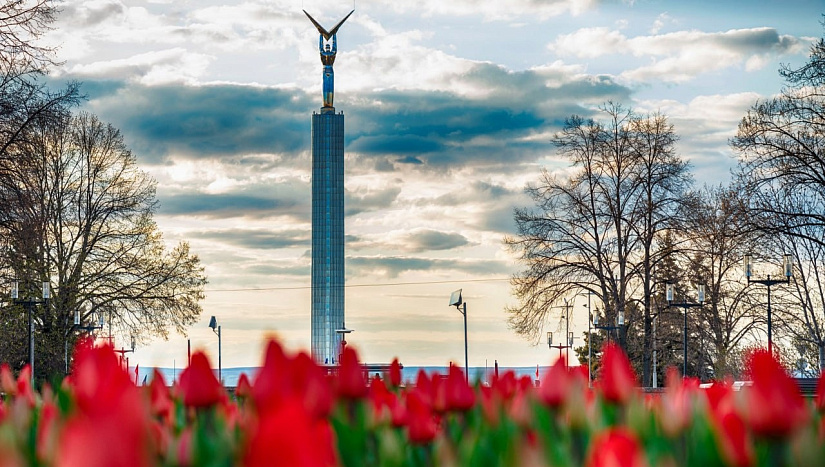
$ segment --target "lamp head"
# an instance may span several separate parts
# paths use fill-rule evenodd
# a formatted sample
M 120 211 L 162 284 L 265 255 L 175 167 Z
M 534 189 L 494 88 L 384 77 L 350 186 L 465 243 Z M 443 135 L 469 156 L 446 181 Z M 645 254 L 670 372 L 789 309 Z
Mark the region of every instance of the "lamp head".
M 460 306 L 463 302 L 462 297 L 462 289 L 458 289 L 451 294 L 449 307 L 450 306 L 456 306 L 456 307 Z
M 17 281 L 13 281 L 12 283 L 11 296 L 12 299 L 17 300 L 19 297 L 19 282 Z
M 216 331 L 217 325 L 217 321 L 215 315 L 211 316 L 210 321 L 208 327 L 209 327 L 214 331 Z

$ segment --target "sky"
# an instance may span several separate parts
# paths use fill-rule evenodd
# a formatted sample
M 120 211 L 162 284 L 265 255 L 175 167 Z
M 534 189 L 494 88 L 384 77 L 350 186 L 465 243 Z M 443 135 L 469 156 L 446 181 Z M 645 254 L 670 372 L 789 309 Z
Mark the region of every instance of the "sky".
M 222 367 L 259 366 L 265 340 L 274 335 L 293 351 L 310 348 L 311 116 L 322 104 L 318 33 L 301 10 L 305 10 L 328 29 L 352 10 L 356 10 L 339 31 L 335 75 L 335 108 L 345 114 L 346 326 L 355 330 L 347 339 L 368 363 L 387 363 L 395 357 L 408 366 L 464 364 L 463 316 L 448 304 L 451 292 L 460 288 L 467 303 L 469 366 L 524 366 L 548 364 L 559 355 L 543 342 L 527 341 L 507 328 L 505 308 L 516 304 L 508 280 L 521 267 L 502 239 L 515 233 L 512 209 L 532 205 L 523 188 L 538 180 L 542 168 L 561 174 L 570 169 L 550 142 L 570 115 L 599 118 L 599 106 L 611 100 L 642 113 L 663 112 L 676 127 L 679 154 L 690 162 L 696 185 L 726 183 L 736 158 L 728 143 L 749 106 L 780 91 L 779 64 L 804 65 L 811 42 L 823 34 L 822 0 L 753 1 L 447 0 L 394 1 L 251 0 L 234 2 L 211 0 L 64 0 L 58 22 L 44 40 L 61 48 L 50 81 L 80 80 L 88 99 L 80 106 L 120 129 L 138 164 L 158 181 L 156 220 L 170 246 L 185 240 L 200 258 L 209 279 L 201 317 L 185 336 L 172 333 L 169 340 L 143 339 L 130 359 L 141 366 L 181 367 L 187 358 L 187 339 L 217 362 L 218 342 L 207 323 L 214 314 L 222 330 Z M 570 328 L 578 342 L 587 329 L 586 297 L 571 290 Z M 561 308 L 546 324 L 545 331 L 564 332 Z

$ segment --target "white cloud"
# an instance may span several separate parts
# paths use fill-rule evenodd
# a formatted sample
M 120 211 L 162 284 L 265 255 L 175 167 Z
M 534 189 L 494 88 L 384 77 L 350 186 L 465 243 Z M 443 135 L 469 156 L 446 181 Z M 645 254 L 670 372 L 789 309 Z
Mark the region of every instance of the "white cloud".
M 621 73 L 622 77 L 636 81 L 662 80 L 668 82 L 685 82 L 702 73 L 734 66 L 744 66 L 748 72 L 763 67 L 772 57 L 799 52 L 804 45 L 795 37 L 779 35 L 773 28 L 736 29 L 723 32 L 708 33 L 695 30 L 681 31 L 659 35 L 628 37 L 618 31 L 600 27 L 581 29 L 573 33 L 559 36 L 548 48 L 561 56 L 574 56 L 584 58 L 596 58 L 608 55 L 628 55 L 650 59 L 651 63 Z
M 658 34 L 661 30 L 666 24 L 676 22 L 666 13 L 662 13 L 657 17 L 649 31 L 652 34 Z
M 65 71 L 71 74 L 81 77 L 88 76 L 107 79 L 121 79 L 133 81 L 148 85 L 152 85 L 172 83 L 194 83 L 206 70 L 213 57 L 201 54 L 190 53 L 181 48 L 170 49 L 135 55 L 127 58 L 94 62 L 87 64 L 77 64 Z
M 408 13 L 413 12 L 417 15 L 426 17 L 433 16 L 478 16 L 487 21 L 508 21 L 522 17 L 545 19 L 566 14 L 579 15 L 592 8 L 597 4 L 597 0 L 507 0 L 489 1 L 467 0 L 423 0 L 414 2 L 406 1 L 386 2 L 382 0 L 363 0 L 355 6 L 357 10 L 369 13 L 381 9 L 391 8 L 395 13 Z M 318 4 L 325 5 L 331 3 L 316 0 L 303 3 L 315 8 L 321 8 Z M 336 6 L 339 10 L 345 5 L 353 5 L 347 2 L 339 2 Z

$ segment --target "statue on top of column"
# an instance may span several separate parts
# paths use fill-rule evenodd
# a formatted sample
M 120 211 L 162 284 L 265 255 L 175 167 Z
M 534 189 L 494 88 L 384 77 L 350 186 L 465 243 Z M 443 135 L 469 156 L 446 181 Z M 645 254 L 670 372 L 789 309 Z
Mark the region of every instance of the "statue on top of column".
M 334 88 L 334 76 L 333 65 L 337 51 L 337 45 L 336 34 L 338 30 L 354 11 L 353 10 L 329 31 L 325 29 L 304 10 L 304 12 L 319 32 L 319 48 L 321 61 L 323 65 L 323 108 L 333 108 Z M 331 46 L 329 42 L 331 38 Z

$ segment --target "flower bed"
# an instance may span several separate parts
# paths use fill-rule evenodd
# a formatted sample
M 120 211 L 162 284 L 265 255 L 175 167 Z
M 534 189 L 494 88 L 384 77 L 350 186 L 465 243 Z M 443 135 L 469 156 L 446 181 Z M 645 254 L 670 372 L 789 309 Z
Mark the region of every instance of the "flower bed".
M 507 465 L 632 466 L 653 465 L 820 465 L 825 457 L 825 399 L 822 379 L 815 400 L 803 400 L 794 382 L 767 352 L 757 350 L 749 364 L 753 385 L 737 392 L 724 381 L 702 390 L 696 379 L 681 379 L 673 370 L 668 375 L 667 387 L 661 395 L 644 396 L 625 356 L 615 345 L 605 348 L 602 372 L 591 390 L 585 372 L 567 370 L 561 360 L 552 367 L 538 389 L 529 378 L 518 379 L 509 371 L 488 385 L 468 385 L 462 371 L 453 365 L 445 377 L 420 373 L 413 387 L 402 388 L 397 360 L 383 378 L 366 379 L 354 349 L 345 348 L 337 375 L 329 375 L 305 353 L 289 354 L 274 340 L 267 345 L 263 365 L 251 381 L 243 374 L 232 399 L 216 379 L 204 353 L 196 352 L 176 385 L 169 388 L 157 371 L 150 385 L 137 388 L 110 347 L 79 346 L 72 375 L 58 388 L 45 387 L 39 394 L 31 388 L 28 367 L 14 379 L 6 364 L 0 370 L 0 384 L 7 397 L 0 407 L 0 466 L 36 465 L 51 466 L 242 465 L 328 466 Z

